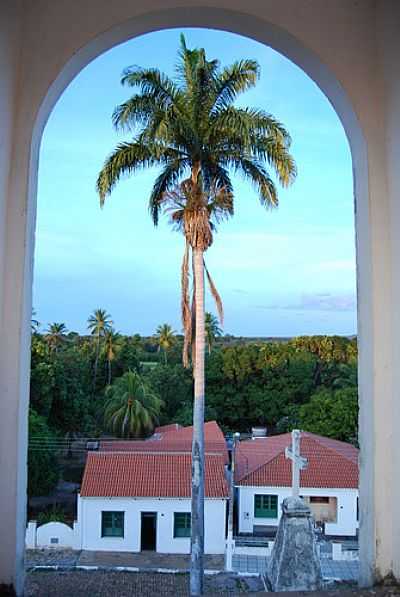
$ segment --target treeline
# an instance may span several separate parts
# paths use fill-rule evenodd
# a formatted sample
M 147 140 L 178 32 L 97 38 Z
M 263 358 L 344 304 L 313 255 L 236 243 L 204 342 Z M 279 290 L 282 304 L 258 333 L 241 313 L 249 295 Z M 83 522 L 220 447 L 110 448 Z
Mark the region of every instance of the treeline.
M 54 484 L 55 468 L 54 438 L 97 437 L 105 433 L 127 437 L 137 429 L 139 435 L 149 433 L 153 424 L 175 422 L 191 425 L 193 387 L 191 370 L 183 368 L 181 363 L 182 337 L 175 334 L 169 325 L 160 326 L 153 338 L 119 335 L 108 325 L 98 333 L 96 326 L 87 337 L 69 332 L 64 327 L 57 331 L 52 325 L 42 334 L 35 330 L 32 337 L 31 394 L 29 470 L 29 493 L 34 496 L 49 491 Z M 253 426 L 266 425 L 270 434 L 284 432 L 296 427 L 357 444 L 357 347 L 355 339 L 322 336 L 300 337 L 286 341 L 235 341 L 231 338 L 228 345 L 220 335 L 220 331 L 215 327 L 207 330 L 206 385 L 206 420 L 216 419 L 226 433 L 250 431 Z M 149 410 L 152 419 L 137 424 L 134 401 L 128 401 L 130 388 L 143 387 L 142 396 L 153 397 Z M 118 422 L 130 418 L 130 431 L 122 430 Z M 36 471 L 46 469 L 50 471 L 44 480 Z

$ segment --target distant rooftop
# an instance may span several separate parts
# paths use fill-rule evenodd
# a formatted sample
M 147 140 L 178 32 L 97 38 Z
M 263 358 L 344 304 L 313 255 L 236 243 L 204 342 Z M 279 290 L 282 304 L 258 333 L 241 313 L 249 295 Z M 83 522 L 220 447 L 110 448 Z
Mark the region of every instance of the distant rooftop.
M 301 432 L 300 441 L 300 453 L 308 459 L 309 464 L 307 468 L 300 473 L 300 487 L 331 488 L 358 488 L 359 477 L 358 462 L 358 449 L 350 444 L 306 432 Z M 279 435 L 244 441 L 239 443 L 236 450 L 236 460 L 235 481 L 236 485 L 278 487 L 287 487 L 292 485 L 291 468 L 291 461 L 285 458 L 285 448 L 291 445 L 291 433 Z
M 100 442 L 100 451 L 125 452 L 164 452 L 168 453 L 177 452 L 184 452 L 191 453 L 193 429 L 193 426 L 183 427 L 177 424 L 171 424 L 161 427 L 157 427 L 151 437 L 145 440 L 104 440 Z M 223 433 L 216 421 L 205 422 L 204 428 L 205 446 L 205 452 L 208 454 L 215 454 L 222 455 L 226 464 L 229 461 L 226 443 Z
M 80 493 L 82 497 L 145 497 L 168 498 L 191 498 L 191 457 L 190 453 L 142 452 L 124 452 L 102 451 L 88 453 L 87 460 Z M 205 498 L 228 498 L 228 488 L 225 476 L 225 464 L 223 455 L 205 455 Z

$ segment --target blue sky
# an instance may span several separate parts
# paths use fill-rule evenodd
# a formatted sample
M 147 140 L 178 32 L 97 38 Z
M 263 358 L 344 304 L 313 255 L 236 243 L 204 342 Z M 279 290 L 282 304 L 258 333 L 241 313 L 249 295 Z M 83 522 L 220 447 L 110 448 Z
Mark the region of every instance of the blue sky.
M 235 217 L 222 224 L 205 258 L 223 299 L 225 311 L 224 333 L 253 336 L 288 336 L 319 333 L 354 334 L 356 330 L 355 254 L 352 173 L 350 151 L 341 123 L 325 96 L 303 71 L 268 47 L 235 34 L 199 29 L 184 29 L 188 46 L 203 46 L 211 58 L 217 57 L 223 65 L 244 57 L 257 59 L 261 67 L 261 78 L 256 88 L 245 94 L 241 103 L 266 109 L 285 124 L 293 138 L 292 150 L 298 166 L 298 177 L 292 188 L 280 192 L 280 207 L 273 211 L 264 211 L 252 187 L 238 178 L 234 178 L 236 190 Z M 110 50 L 88 65 L 68 87 L 53 110 L 43 136 L 40 156 L 34 287 L 34 307 L 44 327 L 50 322 L 64 322 L 69 329 L 84 332 L 88 315 L 97 307 L 105 308 L 112 316 L 116 329 L 125 333 L 152 334 L 159 323 L 168 322 L 180 331 L 180 266 L 183 248 L 182 236 L 171 230 L 166 219 L 155 229 L 146 206 L 155 171 L 147 171 L 121 182 L 101 211 L 95 191 L 95 180 L 106 156 L 123 136 L 113 130 L 110 117 L 114 107 L 128 97 L 130 91 L 119 84 L 121 71 L 128 65 L 155 66 L 173 75 L 180 30 L 167 30 L 142 36 Z M 208 299 L 207 308 L 213 310 L 212 302 Z

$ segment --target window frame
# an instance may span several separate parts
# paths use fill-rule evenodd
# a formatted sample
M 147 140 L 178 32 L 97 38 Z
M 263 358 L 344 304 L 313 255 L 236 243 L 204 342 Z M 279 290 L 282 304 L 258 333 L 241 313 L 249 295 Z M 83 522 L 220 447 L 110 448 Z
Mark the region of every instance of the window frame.
M 186 539 L 191 537 L 191 512 L 174 512 L 173 531 L 173 539 Z M 180 517 L 184 517 L 185 523 L 183 526 L 177 524 L 177 522 Z M 188 531 L 188 534 L 176 534 L 179 529 L 186 531 Z M 189 520 L 189 525 L 187 524 L 187 520 Z
M 331 496 L 309 496 L 309 502 L 310 504 L 323 505 L 330 505 L 331 503 Z
M 274 519 L 278 518 L 278 495 L 274 494 L 254 494 L 254 518 L 265 518 Z M 268 508 L 264 505 L 268 501 Z M 258 506 L 257 502 L 261 503 Z
M 120 539 L 125 537 L 125 511 L 117 511 L 101 510 L 101 538 L 113 538 Z M 116 529 L 120 531 L 120 534 L 112 533 L 111 534 L 105 533 L 105 528 L 112 529 Z M 106 527 L 105 522 L 105 516 L 110 516 L 112 521 L 112 525 Z M 122 518 L 122 526 L 116 526 L 115 522 L 115 518 Z

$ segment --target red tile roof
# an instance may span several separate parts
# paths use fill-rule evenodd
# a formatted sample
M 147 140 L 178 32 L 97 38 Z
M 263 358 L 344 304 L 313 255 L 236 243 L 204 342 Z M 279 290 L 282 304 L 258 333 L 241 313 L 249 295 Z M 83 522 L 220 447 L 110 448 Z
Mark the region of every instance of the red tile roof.
M 183 427 L 174 424 L 156 428 L 154 435 L 145 440 L 104 440 L 100 442 L 100 451 L 141 452 L 184 452 L 191 453 L 193 426 Z M 204 428 L 205 446 L 205 452 L 209 454 L 219 454 L 223 455 L 226 465 L 229 462 L 228 453 L 225 439 L 221 429 L 215 421 L 205 422 Z
M 145 453 L 132 452 L 128 453 L 116 452 L 89 452 L 87 458 L 81 489 L 81 497 L 128 497 L 191 498 L 191 456 L 187 454 Z M 225 473 L 224 458 L 220 455 L 208 455 L 205 459 L 205 498 L 228 498 L 228 489 Z
M 308 459 L 308 467 L 300 473 L 300 487 L 331 488 L 357 488 L 359 480 L 358 459 L 358 450 L 352 445 L 306 432 L 301 432 L 300 445 L 300 453 Z M 291 433 L 281 435 L 240 442 L 236 450 L 236 457 L 235 484 L 249 486 L 284 487 L 291 486 L 291 461 L 285 458 L 285 448 L 291 445 Z

